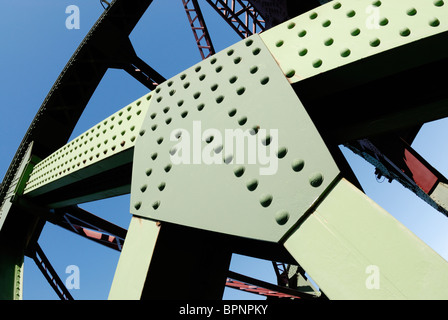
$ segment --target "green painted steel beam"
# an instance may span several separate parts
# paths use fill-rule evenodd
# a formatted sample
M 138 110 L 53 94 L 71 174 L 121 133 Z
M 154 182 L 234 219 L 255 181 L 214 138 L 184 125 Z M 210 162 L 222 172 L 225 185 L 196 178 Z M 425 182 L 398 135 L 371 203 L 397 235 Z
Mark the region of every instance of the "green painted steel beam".
M 393 217 L 343 178 L 326 196 L 325 198 L 294 231 L 285 242 L 285 246 L 322 290 L 331 299 L 359 299 L 363 300 L 378 299 L 407 299 L 416 300 L 448 298 L 448 263 Z
M 221 299 L 224 291 L 231 255 L 226 239 L 216 234 L 183 226 L 166 223 L 159 225 L 149 219 L 133 216 L 118 264 L 108 299 L 112 300 L 165 299 L 214 300 Z
M 308 210 L 340 173 L 339 168 L 300 101 L 259 35 L 254 35 L 226 49 L 180 73 L 159 86 L 151 96 L 148 113 L 142 124 L 143 135 L 137 138 L 134 155 L 131 195 L 131 213 L 138 216 L 232 235 L 273 242 L 278 242 L 304 213 Z
M 19 251 L 13 250 L 4 246 L 0 246 L 0 300 L 22 300 L 23 284 L 23 265 L 24 257 L 23 253 Z
M 19 196 L 23 194 L 26 184 L 33 169 L 35 165 L 39 160 L 32 155 L 33 143 L 30 143 L 26 151 L 22 160 L 17 169 L 10 185 L 6 193 L 5 200 L 0 207 L 0 230 L 1 230 L 12 207 L 15 196 Z
M 141 124 L 147 111 L 148 103 L 145 96 L 118 111 L 74 139 L 37 164 L 31 173 L 24 190 L 24 195 L 30 198 L 45 198 L 41 202 L 54 207 L 65 206 L 122 194 L 130 193 L 130 177 L 122 179 L 121 175 L 130 175 L 128 168 L 132 165 L 135 141 L 140 132 Z M 98 191 L 94 188 L 92 192 L 88 187 L 93 184 L 92 179 L 98 181 L 103 179 L 108 182 L 109 186 L 100 185 Z M 57 194 L 58 190 L 63 190 L 72 186 L 79 191 L 81 189 L 89 190 L 87 194 L 72 191 Z M 116 182 L 105 179 L 104 175 L 110 176 Z M 83 181 L 89 185 L 83 186 Z M 100 180 L 99 175 L 103 175 Z
M 446 39 L 448 24 L 444 19 L 448 6 L 441 1 L 363 1 L 345 0 L 331 2 L 263 33 L 244 40 L 199 63 L 161 84 L 156 89 L 97 125 L 36 165 L 24 190 L 24 195 L 31 198 L 52 197 L 56 192 L 91 181 L 100 174 L 111 179 L 122 166 L 132 166 L 132 186 L 120 185 L 120 192 L 131 192 L 130 212 L 134 215 L 111 290 L 110 299 L 139 299 L 145 297 L 169 297 L 169 292 L 160 281 L 174 269 L 167 268 L 183 261 L 191 274 L 198 274 L 198 263 L 188 260 L 188 254 L 198 259 L 203 248 L 212 259 L 219 275 L 207 275 L 213 285 L 203 289 L 218 297 L 220 277 L 226 268 L 228 254 L 215 254 L 226 242 L 214 235 L 225 235 L 224 239 L 251 239 L 259 243 L 282 244 L 329 297 L 337 299 L 445 298 L 447 263 L 383 210 L 346 181 L 328 138 L 332 134 L 340 138 L 364 129 L 355 117 L 340 123 L 346 114 L 329 97 L 347 98 L 346 93 L 357 92 L 360 84 L 375 82 L 375 87 L 385 79 L 422 67 L 426 73 L 431 72 L 427 65 L 448 58 L 446 49 L 409 59 L 408 54 L 423 52 L 426 44 L 438 49 L 442 39 Z M 388 112 L 386 122 L 409 111 L 408 119 L 420 114 L 421 109 Z M 73 196 L 73 202 L 92 200 L 91 194 Z M 368 123 L 364 132 L 376 132 L 375 121 Z M 68 200 L 54 199 L 46 204 L 66 205 Z M 93 198 L 111 196 L 103 190 Z M 377 68 L 380 61 L 387 61 L 387 68 Z M 183 297 L 191 297 L 191 292 L 178 293 Z M 155 221 L 163 222 L 160 231 Z M 319 100 L 320 92 L 328 100 Z M 322 125 L 323 118 L 329 126 Z
M 333 143 L 342 143 L 352 140 L 399 130 L 410 130 L 427 122 L 448 116 L 445 106 L 448 98 L 441 75 L 448 72 L 448 5 L 442 1 L 425 0 L 403 1 L 384 0 L 380 1 L 360 1 L 344 0 L 330 2 L 267 31 L 260 35 L 286 75 L 324 138 Z
M 141 298 L 153 251 L 155 247 L 160 229 L 154 221 L 137 217 L 132 217 L 124 245 L 122 250 L 108 298 L 110 300 L 138 300 Z
M 448 31 L 448 6 L 439 0 L 418 0 L 400 1 L 390 0 L 374 1 L 343 0 L 329 2 L 306 13 L 287 21 L 276 27 L 266 31 L 260 35 L 290 82 L 294 83 L 355 62 L 411 43 L 426 38 Z M 405 64 L 383 71 L 393 73 L 394 69 L 401 68 L 406 64 L 410 57 L 403 56 L 399 57 Z M 362 78 L 367 79 L 372 75 L 364 74 Z M 428 57 L 439 53 L 428 52 Z M 413 57 L 409 60 L 418 60 L 422 57 Z

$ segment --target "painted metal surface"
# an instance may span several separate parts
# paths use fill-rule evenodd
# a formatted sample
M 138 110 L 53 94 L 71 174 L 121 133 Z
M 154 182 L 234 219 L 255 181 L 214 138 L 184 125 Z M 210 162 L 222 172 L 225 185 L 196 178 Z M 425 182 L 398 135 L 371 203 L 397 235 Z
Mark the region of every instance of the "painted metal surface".
M 279 241 L 296 222 L 312 205 L 339 174 L 339 170 L 327 148 L 290 85 L 257 34 L 234 45 L 195 65 L 160 85 L 151 96 L 149 109 L 141 129 L 145 134 L 137 138 L 134 155 L 131 195 L 131 213 L 138 216 L 234 235 L 275 242 Z
M 286 247 L 330 299 L 358 299 L 362 300 L 379 299 L 407 299 L 416 300 L 448 298 L 448 263 L 393 217 L 343 178 L 329 193 L 322 202 L 285 242 Z
M 117 267 L 116 273 L 111 288 L 108 299 L 111 300 L 139 300 L 141 297 L 149 266 L 151 261 L 152 253 L 156 244 L 159 228 L 154 221 L 137 217 L 133 217 L 129 226 L 125 244 L 124 244 Z
M 131 192 L 131 210 L 134 214 L 111 291 L 110 299 L 140 299 L 144 294 L 150 262 L 154 259 L 162 266 L 164 258 L 173 259 L 168 252 L 154 254 L 159 235 L 155 221 L 162 221 L 228 235 L 278 243 L 285 241 L 285 246 L 331 299 L 443 299 L 448 297 L 446 289 L 447 263 L 400 224 L 344 179 L 335 184 L 340 179 L 340 172 L 318 130 L 299 99 L 302 93 L 296 83 L 384 54 L 407 60 L 393 69 L 379 74 L 383 76 L 427 61 L 425 56 L 417 62 L 402 55 L 409 44 L 422 47 L 421 39 L 436 42 L 446 36 L 448 6 L 442 1 L 383 1 L 365 2 L 345 0 L 331 2 L 263 33 L 244 40 L 195 65 L 169 80 L 159 84 L 155 90 L 105 120 L 54 153 L 35 166 L 24 192 L 32 198 L 90 178 L 95 175 L 133 162 L 132 187 L 126 186 L 120 192 Z M 23 255 L 20 250 L 3 260 L 1 275 L 16 282 L 3 287 L 16 290 L 13 296 L 20 297 L 21 259 Z M 263 163 L 251 162 L 247 148 L 237 149 L 237 140 L 227 149 L 225 130 L 233 130 L 231 138 L 244 138 L 245 143 L 268 156 Z M 426 175 L 419 178 L 425 189 L 434 189 L 435 181 Z M 433 190 L 436 196 L 443 197 L 446 187 Z M 439 58 L 447 55 L 442 51 L 433 55 Z M 216 261 L 225 261 L 228 256 L 221 256 Z M 153 279 L 164 272 L 152 273 Z M 41 138 L 50 134 L 46 129 Z M 238 162 L 239 155 L 246 158 Z
M 272 53 L 291 83 L 297 82 L 320 73 L 343 66 L 361 59 L 381 53 L 412 42 L 448 31 L 448 23 L 445 18 L 448 14 L 448 6 L 442 1 L 425 0 L 397 1 L 391 0 L 369 1 L 345 0 L 343 1 L 332 1 L 304 14 L 289 20 L 276 27 L 266 31 L 260 35 Z
M 35 197 L 80 181 L 87 178 L 132 162 L 134 145 L 137 137 L 141 131 L 141 125 L 148 108 L 146 97 L 142 97 L 118 111 L 74 139 L 37 164 L 34 168 L 25 187 L 24 194 L 30 197 Z

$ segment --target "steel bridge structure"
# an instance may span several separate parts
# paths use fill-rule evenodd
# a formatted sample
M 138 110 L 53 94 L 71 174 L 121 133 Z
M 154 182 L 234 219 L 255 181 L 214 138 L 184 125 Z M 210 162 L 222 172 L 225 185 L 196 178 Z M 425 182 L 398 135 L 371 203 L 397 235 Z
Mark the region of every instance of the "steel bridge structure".
M 440 0 L 379 1 L 339 0 L 330 1 L 208 0 L 181 0 L 202 60 L 168 80 L 136 54 L 129 35 L 147 10 L 151 10 L 151 0 L 101 1 L 104 11 L 64 67 L 31 123 L 10 164 L 0 187 L 0 298 L 22 299 L 24 256 L 31 257 L 61 299 L 73 299 L 38 243 L 41 231 L 47 221 L 121 253 L 108 299 L 221 299 L 225 286 L 275 299 L 448 299 L 448 263 L 364 193 L 338 146 L 344 145 L 373 165 L 378 176 L 397 181 L 443 215 L 448 216 L 448 180 L 410 146 L 424 123 L 448 117 L 448 92 L 441 75 L 448 71 L 448 2 Z M 146 87 L 149 91 L 80 135 L 68 141 L 90 98 L 109 68 L 122 69 Z M 77 205 L 130 193 L 131 224 L 126 230 L 83 209 Z M 234 252 L 271 261 L 278 283 L 273 284 L 228 270 Z M 242 40 L 217 53 L 201 9 L 209 5 Z M 373 290 L 366 283 L 366 267 L 376 266 L 381 287 Z M 181 261 L 185 278 L 181 286 L 172 275 Z M 315 289 L 308 276 L 318 285 Z

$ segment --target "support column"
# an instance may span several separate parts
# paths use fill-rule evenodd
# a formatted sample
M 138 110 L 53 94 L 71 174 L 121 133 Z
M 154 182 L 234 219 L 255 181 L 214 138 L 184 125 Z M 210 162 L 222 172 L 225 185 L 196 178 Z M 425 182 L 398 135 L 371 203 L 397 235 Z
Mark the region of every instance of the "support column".
M 284 244 L 288 250 L 330 299 L 448 299 L 448 263 L 394 218 L 346 180 L 342 179 L 317 207 L 289 237 Z
M 140 300 L 142 293 L 144 284 L 153 252 L 155 247 L 159 232 L 159 228 L 154 221 L 133 216 L 126 236 L 125 241 L 119 260 L 109 295 L 109 300 Z
M 22 300 L 23 274 L 23 268 L 24 254 L 19 249 L 15 248 L 9 248 L 5 246 L 1 246 L 0 253 L 0 300 Z
M 185 299 L 211 300 L 221 299 L 224 291 L 227 273 L 231 258 L 231 251 L 226 248 L 225 237 L 205 231 L 167 223 L 163 223 L 159 228 L 154 221 L 134 216 L 131 222 L 108 299 Z

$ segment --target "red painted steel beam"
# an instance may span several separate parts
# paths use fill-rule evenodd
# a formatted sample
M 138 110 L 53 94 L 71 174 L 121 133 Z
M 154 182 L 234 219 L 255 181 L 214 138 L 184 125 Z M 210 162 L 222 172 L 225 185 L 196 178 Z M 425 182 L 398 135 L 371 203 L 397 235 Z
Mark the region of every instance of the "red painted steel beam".
M 215 10 L 234 30 L 243 39 L 248 37 L 253 34 L 261 32 L 265 30 L 265 20 L 249 1 L 245 0 L 206 0 Z
M 182 0 L 183 5 L 187 15 L 190 25 L 194 35 L 197 46 L 203 60 L 215 53 L 215 50 L 213 46 L 212 41 L 199 5 L 197 0 Z
M 226 282 L 226 286 L 239 290 L 261 295 L 268 296 L 287 298 L 296 299 L 322 299 L 322 297 L 318 297 L 289 288 L 276 285 L 260 280 L 256 279 L 243 275 L 237 273 L 232 271 L 228 271 L 228 277 Z
M 396 180 L 439 211 L 448 216 L 448 208 L 445 208 L 446 205 L 435 199 L 432 194 L 439 184 L 447 184 L 448 180 L 438 171 L 432 166 L 415 150 L 403 139 L 397 136 L 391 135 L 367 139 L 361 139 L 345 144 L 351 150 L 365 159 L 376 167 L 376 173 L 378 177 L 385 176 L 389 181 Z M 447 195 L 442 194 L 443 203 Z

